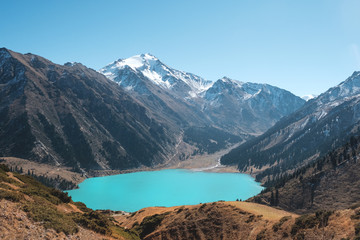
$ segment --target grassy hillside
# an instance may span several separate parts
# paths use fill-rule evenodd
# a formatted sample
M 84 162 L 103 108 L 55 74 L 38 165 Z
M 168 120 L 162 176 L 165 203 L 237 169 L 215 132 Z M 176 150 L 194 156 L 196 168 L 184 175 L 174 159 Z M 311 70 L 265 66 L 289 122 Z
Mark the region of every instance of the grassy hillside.
M 78 237 L 82 239 L 138 239 L 137 234 L 131 231 L 127 231 L 123 228 L 118 226 L 114 219 L 108 214 L 86 208 L 85 204 L 78 202 L 73 202 L 67 194 L 56 189 L 47 187 L 42 184 L 30 176 L 24 175 L 10 171 L 7 166 L 0 164 L 0 203 L 2 216 L 0 225 L 1 239 L 26 239 L 24 238 L 36 239 L 42 236 L 46 236 L 51 239 L 55 238 L 62 239 L 67 236 Z

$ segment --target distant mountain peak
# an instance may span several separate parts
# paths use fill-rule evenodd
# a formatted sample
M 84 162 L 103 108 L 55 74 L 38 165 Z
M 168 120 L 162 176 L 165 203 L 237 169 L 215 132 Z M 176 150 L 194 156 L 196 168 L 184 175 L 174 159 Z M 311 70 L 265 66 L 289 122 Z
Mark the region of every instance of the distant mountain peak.
M 308 101 L 317 97 L 319 95 L 311 94 L 307 94 L 309 95 L 305 95 L 300 98 L 305 99 L 303 100 Z
M 156 85 L 166 89 L 171 89 L 175 88 L 178 93 L 184 97 L 197 97 L 199 93 L 205 90 L 213 83 L 193 74 L 171 68 L 166 65 L 153 55 L 149 53 L 136 55 L 126 59 L 120 59 L 110 64 L 99 70 L 99 72 L 103 74 L 108 78 L 118 83 L 126 89 L 134 89 L 135 86 L 130 84 L 138 84 L 138 82 L 132 81 L 128 81 L 123 76 L 129 75 L 127 73 L 130 69 L 141 77 L 141 75 Z

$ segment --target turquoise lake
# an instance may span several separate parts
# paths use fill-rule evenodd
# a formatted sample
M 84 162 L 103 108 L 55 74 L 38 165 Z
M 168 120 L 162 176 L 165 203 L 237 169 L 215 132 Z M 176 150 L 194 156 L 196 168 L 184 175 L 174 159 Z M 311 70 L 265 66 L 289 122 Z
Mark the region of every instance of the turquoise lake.
M 140 172 L 101 177 L 90 178 L 79 184 L 79 189 L 71 190 L 67 191 L 74 201 L 80 201 L 85 203 L 89 208 L 96 209 L 103 209 L 120 210 L 130 212 L 136 211 L 144 207 L 157 206 L 167 206 L 190 205 L 202 203 L 218 201 L 218 200 L 233 201 L 240 199 L 244 200 L 258 194 L 263 188 L 249 175 L 237 173 L 222 173 L 200 172 L 188 170 L 176 169 L 169 169 L 165 170 Z

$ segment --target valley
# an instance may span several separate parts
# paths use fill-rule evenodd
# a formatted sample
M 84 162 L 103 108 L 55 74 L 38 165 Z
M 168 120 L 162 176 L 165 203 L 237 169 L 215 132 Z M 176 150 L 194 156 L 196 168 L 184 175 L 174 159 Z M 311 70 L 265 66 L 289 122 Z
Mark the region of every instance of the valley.
M 360 240 L 360 30 L 360 1 L 214 1 L 210 0 L 186 1 L 38 1 L 1 1 L 0 58 L 0 240 L 281 240 Z
M 239 172 L 237 168 L 233 166 L 231 166 L 221 165 L 220 160 L 221 156 L 222 156 L 230 151 L 239 145 L 241 143 L 233 145 L 233 146 L 223 150 L 210 154 L 204 153 L 206 154 L 191 156 L 187 159 L 174 164 L 169 166 L 167 166 L 167 168 L 172 169 L 176 168 L 177 169 L 191 169 L 200 171 L 217 172 Z
M 171 68 L 152 55 L 143 54 L 115 61 L 97 72 L 79 63 L 56 64 L 35 54 L 22 54 L 3 48 L 0 51 L 0 159 L 9 169 L 3 166 L 2 203 L 11 209 L 20 208 L 14 213 L 36 229 L 30 234 L 63 238 L 62 232 L 75 237 L 99 238 L 98 233 L 105 237 L 123 239 L 171 239 L 181 235 L 183 239 L 223 238 L 232 240 L 236 235 L 248 239 L 300 239 L 356 237 L 360 235 L 358 217 L 358 192 L 357 183 L 359 120 L 360 72 L 355 72 L 343 82 L 307 102 L 287 91 L 270 85 L 242 82 L 225 77 L 214 81 L 206 80 L 196 75 Z M 237 194 L 247 188 L 240 184 L 249 180 L 233 179 L 218 188 L 218 193 L 232 184 L 241 188 L 229 191 L 236 194 L 223 201 L 217 196 L 203 200 L 197 199 L 189 204 L 178 202 L 165 209 L 158 199 L 143 209 L 136 208 L 122 209 L 109 204 L 91 208 L 102 210 L 94 211 L 35 181 L 32 177 L 48 186 L 63 190 L 69 190 L 96 177 L 144 174 L 140 183 L 114 200 L 101 200 L 105 202 L 120 202 L 121 198 L 139 189 L 153 178 L 152 174 L 170 172 L 152 191 L 153 195 L 163 196 L 156 192 L 161 184 L 169 183 L 175 191 L 184 186 L 172 184 L 169 177 L 190 170 L 195 173 L 182 178 L 186 190 L 201 184 L 190 177 L 200 173 L 249 174 L 266 187 L 245 197 Z M 42 226 L 36 208 L 26 201 L 41 201 L 37 195 L 30 191 L 35 190 L 49 192 L 39 197 L 59 196 L 61 200 L 48 199 L 46 216 L 64 216 L 70 223 L 68 230 L 59 229 L 53 219 Z M 200 188 L 213 190 L 221 181 L 214 175 L 205 181 L 212 184 Z M 7 234 L 21 235 L 21 226 L 11 231 L 9 223 L 5 223 Z M 17 226 L 16 218 L 3 207 L 3 214 Z M 105 229 L 95 224 L 94 216 L 102 219 Z M 177 200 L 190 199 L 183 191 Z M 191 196 L 202 191 L 195 189 Z M 112 195 L 104 192 L 103 196 Z

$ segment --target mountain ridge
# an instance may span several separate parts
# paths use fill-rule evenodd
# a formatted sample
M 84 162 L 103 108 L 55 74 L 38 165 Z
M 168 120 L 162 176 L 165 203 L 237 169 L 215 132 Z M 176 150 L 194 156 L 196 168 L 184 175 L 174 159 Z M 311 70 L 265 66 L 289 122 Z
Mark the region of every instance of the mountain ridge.
M 307 102 L 299 109 L 295 112 L 283 118 L 262 135 L 255 139 L 251 140 L 228 154 L 222 157 L 222 163 L 227 164 L 238 164 L 239 169 L 243 171 L 251 170 L 251 168 L 260 169 L 267 165 L 267 169 L 258 175 L 259 179 L 268 175 L 272 175 L 298 167 L 304 162 L 312 160 L 327 153 L 332 148 L 338 147 L 348 139 L 352 132 L 356 131 L 360 119 L 358 108 L 359 108 L 360 92 L 358 88 L 353 89 L 352 86 L 358 82 L 360 77 L 359 72 L 354 72 L 349 78 L 315 98 Z

